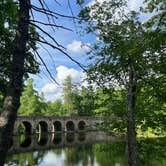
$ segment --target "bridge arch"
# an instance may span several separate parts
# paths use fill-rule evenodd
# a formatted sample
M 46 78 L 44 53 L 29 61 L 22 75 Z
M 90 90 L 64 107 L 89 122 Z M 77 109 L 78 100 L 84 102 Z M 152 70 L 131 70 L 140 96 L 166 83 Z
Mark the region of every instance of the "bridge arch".
M 17 129 L 18 131 L 18 133 L 26 133 L 24 134 L 28 135 L 32 134 L 32 126 L 30 122 L 28 121 L 24 121 L 20 122 Z
M 78 122 L 78 130 L 85 130 L 86 123 L 84 123 L 86 122 L 82 120 Z
M 73 121 L 69 120 L 71 121 L 67 121 L 66 126 L 66 131 L 74 131 L 75 130 L 75 126 Z
M 55 121 L 53 124 L 53 132 L 60 131 L 62 131 L 62 123 L 59 121 Z
M 46 121 L 39 121 L 36 127 L 36 132 L 39 133 L 44 133 L 48 132 L 48 125 Z

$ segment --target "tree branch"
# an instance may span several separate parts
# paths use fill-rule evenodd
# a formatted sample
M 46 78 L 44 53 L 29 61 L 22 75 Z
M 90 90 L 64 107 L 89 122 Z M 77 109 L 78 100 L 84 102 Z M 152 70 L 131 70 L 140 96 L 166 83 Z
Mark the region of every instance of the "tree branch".
M 47 71 L 51 79 L 58 85 L 60 84 L 54 79 L 54 78 L 47 67 L 47 66 L 42 58 L 37 51 L 33 49 L 33 50 L 37 55 L 43 64 Z
M 41 12 L 45 14 L 47 14 L 56 18 L 59 18 L 56 16 L 60 16 L 61 17 L 73 19 L 73 18 L 79 20 L 81 20 L 79 18 L 71 16 L 65 15 L 55 12 L 54 12 L 50 10 L 45 9 L 38 7 L 37 7 L 33 5 L 31 5 L 31 8 L 39 12 Z
M 61 45 L 48 33 L 42 29 L 42 28 L 35 24 L 31 22 L 28 23 L 30 24 L 37 28 L 42 32 L 45 34 L 55 42 L 57 46 L 62 48 L 65 49 L 62 45 Z
M 61 28 L 66 30 L 73 31 L 72 29 L 64 27 L 64 26 L 59 25 L 50 23 L 46 23 L 35 20 L 28 20 L 31 22 L 38 23 L 46 26 L 50 26 L 58 28 Z
M 62 53 L 72 61 L 76 64 L 85 72 L 87 72 L 87 71 L 79 62 L 74 59 L 67 53 L 60 48 L 53 45 L 54 44 L 49 43 L 43 38 L 42 37 L 43 40 L 32 38 L 30 39 L 35 40 L 39 42 L 47 45 L 53 48 L 54 49 L 55 49 L 61 52 Z

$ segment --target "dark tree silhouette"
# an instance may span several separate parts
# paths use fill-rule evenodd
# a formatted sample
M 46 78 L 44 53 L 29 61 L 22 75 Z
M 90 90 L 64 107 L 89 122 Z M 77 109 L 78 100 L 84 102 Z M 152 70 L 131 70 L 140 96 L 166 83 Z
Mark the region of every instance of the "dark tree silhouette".
M 11 141 L 14 124 L 17 116 L 17 112 L 20 105 L 20 98 L 23 86 L 23 79 L 25 63 L 27 45 L 28 43 L 33 51 L 34 55 L 38 56 L 41 62 L 46 69 L 51 79 L 57 84 L 58 84 L 49 71 L 44 61 L 40 55 L 37 51 L 31 44 L 32 42 L 36 41 L 43 45 L 47 45 L 59 51 L 82 68 L 84 71 L 84 69 L 80 63 L 73 59 L 70 55 L 66 53 L 65 48 L 58 43 L 45 29 L 39 25 L 50 27 L 54 32 L 58 29 L 55 28 L 59 28 L 67 30 L 72 30 L 70 29 L 56 24 L 56 19 L 60 17 L 60 18 L 64 18 L 73 19 L 73 16 L 67 16 L 56 12 L 51 10 L 50 9 L 45 0 L 38 0 L 38 6 L 32 5 L 30 0 L 18 0 L 18 23 L 15 38 L 13 42 L 13 46 L 11 70 L 10 72 L 11 74 L 9 82 L 9 87 L 6 94 L 3 105 L 3 110 L 0 116 L 0 165 L 3 165 L 5 161 L 5 157 Z M 34 12 L 37 12 L 47 16 L 47 23 L 39 21 L 34 17 Z M 42 33 L 35 35 L 31 34 L 29 28 L 31 25 L 32 26 L 39 30 Z M 48 39 L 47 41 L 42 35 L 46 35 Z M 58 4 L 57 0 L 53 0 L 54 3 Z

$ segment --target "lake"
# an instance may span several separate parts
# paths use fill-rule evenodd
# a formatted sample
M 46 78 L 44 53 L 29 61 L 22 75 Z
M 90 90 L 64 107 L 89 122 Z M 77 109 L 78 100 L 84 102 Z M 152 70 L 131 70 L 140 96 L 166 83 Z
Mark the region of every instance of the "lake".
M 46 134 L 40 134 L 31 136 L 27 136 L 23 135 L 13 137 L 6 161 L 6 166 L 125 166 L 125 142 L 121 139 L 114 137 L 109 136 L 102 132 L 82 132 L 80 133 L 68 133 Z M 166 155 L 165 138 L 156 138 L 154 139 L 139 139 L 140 154 L 140 158 L 143 165 L 148 166 L 166 166 Z

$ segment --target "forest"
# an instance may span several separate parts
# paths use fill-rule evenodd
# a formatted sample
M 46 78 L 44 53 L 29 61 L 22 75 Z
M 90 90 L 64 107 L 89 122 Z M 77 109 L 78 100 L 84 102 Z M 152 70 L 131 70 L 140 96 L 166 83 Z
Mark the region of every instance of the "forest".
M 62 99 L 58 99 L 54 101 L 46 101 L 43 94 L 40 95 L 33 87 L 33 79 L 28 79 L 23 91 L 20 101 L 21 103 L 18 113 L 19 116 L 82 116 L 111 117 L 112 120 L 104 123 L 100 125 L 101 129 L 111 134 L 115 133 L 119 135 L 125 135 L 125 118 L 126 110 L 125 112 L 126 101 L 124 92 L 121 90 L 111 91 L 111 89 L 102 89 L 104 88 L 93 89 L 92 86 L 88 87 L 84 87 L 79 88 L 78 86 L 73 84 L 70 75 L 64 80 L 63 88 Z M 153 96 L 149 96 L 148 92 L 144 91 L 142 96 L 138 96 L 138 109 L 144 111 L 135 115 L 137 135 L 139 137 L 164 137 L 166 133 L 165 130 L 165 114 L 166 104 L 164 103 L 161 104 L 160 100 L 159 100 Z M 151 98 L 148 102 L 148 108 L 147 106 L 146 95 Z

